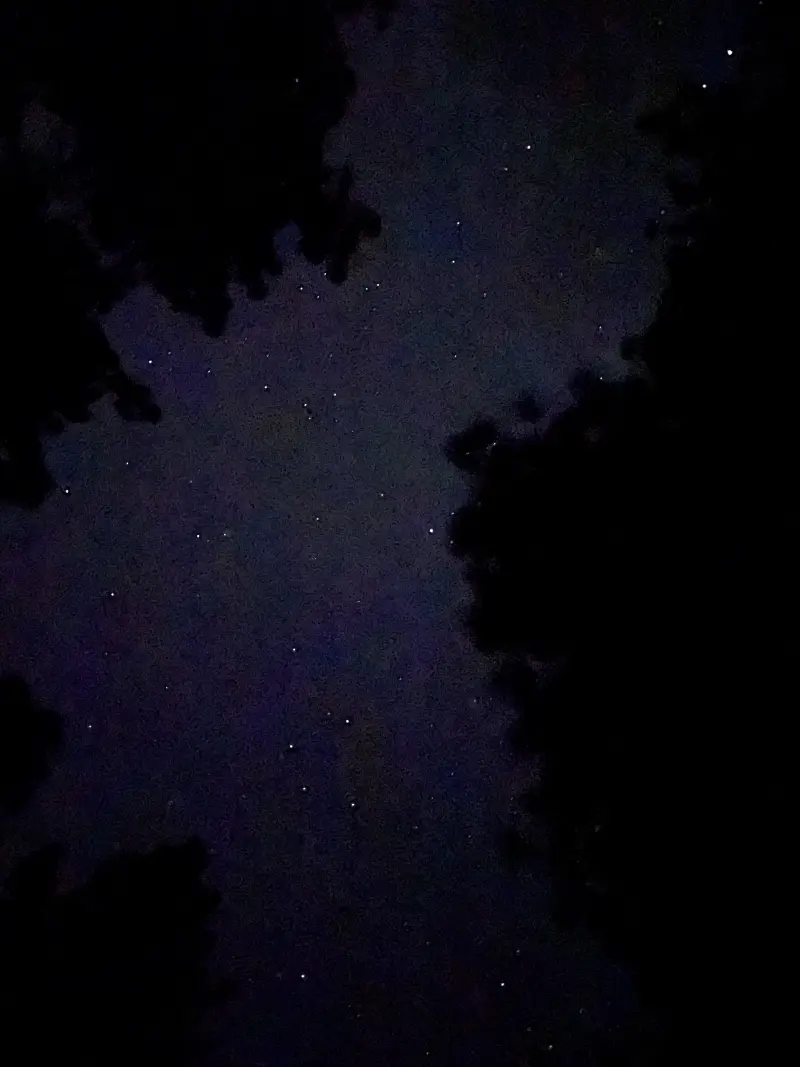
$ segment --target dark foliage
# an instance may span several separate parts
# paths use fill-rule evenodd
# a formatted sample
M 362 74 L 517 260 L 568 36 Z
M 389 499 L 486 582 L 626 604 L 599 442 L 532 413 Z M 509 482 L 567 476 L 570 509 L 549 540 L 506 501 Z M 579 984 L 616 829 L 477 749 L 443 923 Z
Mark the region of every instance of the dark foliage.
M 91 418 L 90 405 L 111 390 L 115 408 L 124 419 L 157 422 L 161 414 L 148 389 L 125 374 L 98 320 L 98 313 L 107 309 L 125 288 L 116 272 L 102 268 L 95 253 L 76 228 L 61 220 L 45 218 L 46 188 L 21 162 L 14 170 L 0 174 L 0 226 L 8 271 L 0 295 L 0 312 L 7 331 L 0 350 L 0 498 L 27 507 L 38 506 L 55 485 L 45 463 L 42 435 L 62 433 L 69 422 L 85 422 Z
M 560 881 L 557 905 L 562 918 L 589 923 L 637 969 L 645 996 L 660 1012 L 670 1034 L 644 1062 L 724 1062 L 730 1057 L 770 1060 L 786 1039 L 782 957 L 789 915 L 787 839 L 790 835 L 790 708 L 796 706 L 799 511 L 795 502 L 794 411 L 797 392 L 791 269 L 797 241 L 791 130 L 799 83 L 788 9 L 766 3 L 758 8 L 736 78 L 716 92 L 685 87 L 666 111 L 644 117 L 641 128 L 659 137 L 668 156 L 690 165 L 671 181 L 677 219 L 669 226 L 668 281 L 649 330 L 624 346 L 633 371 L 621 384 L 585 377 L 576 384 L 574 405 L 539 433 L 516 437 L 478 425 L 449 444 L 452 458 L 471 476 L 472 500 L 455 515 L 451 535 L 474 595 L 467 622 L 478 648 L 500 659 L 493 682 L 519 712 L 513 742 L 537 759 L 537 775 L 511 839 L 516 859 L 523 837 L 546 842 Z
M 53 485 L 43 457 L 42 436 L 89 418 L 91 403 L 110 391 L 123 418 L 157 421 L 160 413 L 147 388 L 125 375 L 97 317 L 142 281 L 150 284 L 177 310 L 196 317 L 211 337 L 223 333 L 230 308 L 229 282 L 239 280 L 254 300 L 266 296 L 265 277 L 282 273 L 273 238 L 292 222 L 301 232 L 300 249 L 312 263 L 325 264 L 331 282 L 342 284 L 362 237 L 377 237 L 382 223 L 376 212 L 351 197 L 352 171 L 346 167 L 339 178 L 323 159 L 324 138 L 344 113 L 356 85 L 338 33 L 338 19 L 374 7 L 383 26 L 395 0 L 242 0 L 193 3 L 177 0 L 111 5 L 92 0 L 68 4 L 34 0 L 23 5 L 5 5 L 0 19 L 0 222 L 6 281 L 0 294 L 5 337 L 0 355 L 0 497 L 31 508 L 41 502 Z
M 0 813 L 17 814 L 30 799 L 35 790 L 49 774 L 49 761 L 63 742 L 63 724 L 58 714 L 36 703 L 25 680 L 16 674 L 0 675 Z
M 171 1067 L 194 1064 L 214 1043 L 208 1026 L 214 1011 L 234 992 L 231 984 L 212 975 L 210 964 L 213 945 L 210 922 L 218 906 L 219 895 L 203 883 L 209 852 L 198 838 L 179 845 L 161 845 L 148 854 L 119 853 L 103 864 L 86 884 L 60 892 L 61 847 L 51 843 L 18 862 L 5 877 L 0 902 L 0 1028 L 3 1064 L 13 1067 L 48 1067 L 55 1063 L 71 1063 L 78 1067 L 139 1066 L 144 1062 Z M 60 716 L 36 704 L 25 681 L 15 674 L 0 677 L 0 803 L 5 813 L 18 813 L 45 776 L 49 755 L 63 740 Z
M 202 1023 L 210 1009 L 220 1004 L 230 990 L 210 976 L 208 964 L 212 941 L 207 924 L 218 904 L 218 896 L 202 882 L 208 853 L 199 839 L 178 846 L 162 845 L 147 855 L 121 854 L 104 863 L 84 886 L 58 893 L 58 870 L 62 851 L 56 846 L 44 848 L 21 863 L 7 881 L 5 895 L 0 901 L 0 996 L 3 1007 L 4 1062 L 15 1067 L 39 1067 L 64 1062 L 86 1067 L 150 1063 L 171 1067 L 192 1064 L 209 1045 Z

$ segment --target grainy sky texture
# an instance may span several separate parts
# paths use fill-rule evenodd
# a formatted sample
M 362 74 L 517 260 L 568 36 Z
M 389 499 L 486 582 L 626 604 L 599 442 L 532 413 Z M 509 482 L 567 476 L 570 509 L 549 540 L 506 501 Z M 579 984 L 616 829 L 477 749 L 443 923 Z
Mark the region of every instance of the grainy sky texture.
M 333 162 L 354 161 L 357 196 L 382 211 L 384 236 L 365 247 L 341 289 L 296 257 L 261 306 L 238 295 L 227 336 L 215 342 L 142 290 L 108 317 L 108 330 L 132 373 L 152 385 L 165 417 L 158 427 L 123 422 L 101 404 L 94 424 L 75 426 L 49 446 L 50 463 L 63 488 L 35 514 L 0 513 L 0 669 L 17 669 L 66 720 L 67 746 L 55 774 L 21 824 L 14 846 L 20 850 L 54 835 L 71 848 L 70 878 L 80 877 L 114 847 L 148 847 L 161 838 L 201 834 L 216 853 L 210 876 L 224 896 L 219 955 L 246 992 L 232 1013 L 229 1062 L 237 1067 L 518 1065 L 533 1047 L 551 1045 L 554 1064 L 588 1063 L 592 1033 L 625 1025 L 633 1004 L 626 977 L 581 938 L 558 933 L 547 916 L 545 871 L 511 876 L 497 856 L 495 834 L 525 774 L 504 752 L 505 711 L 488 703 L 483 687 L 488 667 L 462 634 L 459 614 L 468 592 L 447 549 L 446 522 L 466 494 L 441 449 L 447 436 L 532 389 L 550 404 L 564 403 L 567 378 L 580 365 L 614 371 L 618 341 L 648 323 L 662 276 L 658 252 L 645 242 L 643 226 L 667 202 L 659 153 L 632 128 L 637 113 L 668 94 L 682 72 L 713 83 L 723 76 L 740 31 L 745 0 L 540 0 L 403 0 L 390 29 L 379 37 L 368 20 L 345 29 L 360 89 L 330 148 Z

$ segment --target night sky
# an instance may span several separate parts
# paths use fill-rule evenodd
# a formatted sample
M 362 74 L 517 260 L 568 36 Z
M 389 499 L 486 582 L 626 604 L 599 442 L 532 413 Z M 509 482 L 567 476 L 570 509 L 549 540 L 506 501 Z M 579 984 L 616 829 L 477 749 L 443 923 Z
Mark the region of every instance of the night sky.
M 581 365 L 616 373 L 618 341 L 648 324 L 663 276 L 660 251 L 643 237 L 645 224 L 667 201 L 661 156 L 632 125 L 644 107 L 669 97 L 680 74 L 717 83 L 735 57 L 745 0 L 540 0 L 405 0 L 382 37 L 367 18 L 345 28 L 360 90 L 329 146 L 333 162 L 353 161 L 357 196 L 382 212 L 384 235 L 363 247 L 341 289 L 291 253 L 297 234 L 283 234 L 288 267 L 264 304 L 249 304 L 239 292 L 226 336 L 215 341 L 142 289 L 107 317 L 108 333 L 131 373 L 151 385 L 165 415 L 159 426 L 122 422 L 103 401 L 94 420 L 49 442 L 48 461 L 62 488 L 33 513 L 0 511 L 0 669 L 20 671 L 38 699 L 64 715 L 68 741 L 53 776 L 17 826 L 11 849 L 21 853 L 53 837 L 69 846 L 68 880 L 82 879 L 110 851 L 200 834 L 214 852 L 209 878 L 221 891 L 219 962 L 243 985 L 218 1062 L 251 1067 L 328 1063 L 401 1067 L 425 1063 L 519 1065 L 532 1047 L 552 1045 L 553 1063 L 591 1063 L 592 1034 L 628 1027 L 636 1009 L 628 978 L 582 935 L 560 932 L 548 917 L 546 870 L 511 875 L 498 856 L 497 832 L 530 768 L 513 764 L 503 741 L 509 716 L 484 691 L 489 665 L 471 646 L 460 619 L 469 592 L 447 547 L 447 522 L 467 492 L 442 451 L 446 437 L 531 390 L 552 407 L 565 403 L 567 379 Z

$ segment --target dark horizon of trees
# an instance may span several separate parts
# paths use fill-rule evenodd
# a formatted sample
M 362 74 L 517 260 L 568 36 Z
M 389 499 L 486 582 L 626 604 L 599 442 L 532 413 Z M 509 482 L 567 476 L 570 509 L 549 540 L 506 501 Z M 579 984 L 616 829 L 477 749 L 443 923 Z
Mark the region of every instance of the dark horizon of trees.
M 0 316 L 6 328 L 0 356 L 0 501 L 36 508 L 55 487 L 44 458 L 43 439 L 91 416 L 91 404 L 109 392 L 124 419 L 157 422 L 162 414 L 149 389 L 126 374 L 98 319 L 139 284 L 148 284 L 176 310 L 197 319 L 210 337 L 223 333 L 231 306 L 229 283 L 238 281 L 255 301 L 267 297 L 266 277 L 278 277 L 283 269 L 275 250 L 275 235 L 294 222 L 301 234 L 299 250 L 310 263 L 323 265 L 332 284 L 342 284 L 362 240 L 380 235 L 381 216 L 352 196 L 353 172 L 349 165 L 337 171 L 324 160 L 325 136 L 342 118 L 357 85 L 338 32 L 340 20 L 374 10 L 383 29 L 397 0 L 204 0 L 200 5 L 178 0 L 147 0 L 110 7 L 96 0 L 67 5 L 35 0 L 23 5 L 5 6 L 0 16 L 0 226 L 7 280 L 0 289 Z
M 797 235 L 792 135 L 799 80 L 792 17 L 782 4 L 757 4 L 735 77 L 715 91 L 685 84 L 665 110 L 643 116 L 639 129 L 658 138 L 673 169 L 667 178 L 676 217 L 668 229 L 667 280 L 649 329 L 622 346 L 632 372 L 618 382 L 583 373 L 574 382 L 575 404 L 546 424 L 526 396 L 515 413 L 536 425 L 521 435 L 483 418 L 448 442 L 447 455 L 466 474 L 471 496 L 451 523 L 452 551 L 464 564 L 471 597 L 464 624 L 492 667 L 492 683 L 516 713 L 510 741 L 531 764 L 531 785 L 503 842 L 510 864 L 544 849 L 558 878 L 554 906 L 563 921 L 590 927 L 618 957 L 635 967 L 644 999 L 663 1022 L 654 1046 L 630 1054 L 629 1063 L 769 1062 L 790 1042 L 788 869 L 791 849 L 791 710 L 796 704 L 799 512 L 795 500 L 794 428 L 798 398 L 793 291 Z
M 210 851 L 198 837 L 176 844 L 159 844 L 146 853 L 118 852 L 100 864 L 85 884 L 62 889 L 60 872 L 65 850 L 53 841 L 0 872 L 0 1032 L 3 1062 L 16 1067 L 50 1067 L 57 1062 L 89 1067 L 140 1067 L 144 1061 L 163 1067 L 194 1067 L 219 1041 L 213 1025 L 236 987 L 213 967 L 214 936 L 210 925 L 222 899 L 205 881 Z M 37 703 L 25 681 L 16 674 L 0 676 L 0 812 L 7 817 L 19 814 L 47 775 L 51 757 L 64 740 L 61 716 Z

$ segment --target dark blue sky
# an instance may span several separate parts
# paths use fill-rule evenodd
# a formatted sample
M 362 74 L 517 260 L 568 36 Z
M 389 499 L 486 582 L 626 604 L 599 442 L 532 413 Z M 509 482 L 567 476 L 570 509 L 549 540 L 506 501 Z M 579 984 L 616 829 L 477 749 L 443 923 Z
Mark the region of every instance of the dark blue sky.
M 109 316 L 108 330 L 132 373 L 151 384 L 165 415 L 159 427 L 123 423 L 101 404 L 94 424 L 71 429 L 49 446 L 50 463 L 64 489 L 34 514 L 0 513 L 0 668 L 18 670 L 66 720 L 67 745 L 56 772 L 20 825 L 13 847 L 22 850 L 54 835 L 71 847 L 70 878 L 79 878 L 114 847 L 149 847 L 158 839 L 201 833 L 216 853 L 210 877 L 224 894 L 220 955 L 247 992 L 231 1017 L 237 1067 L 302 1065 L 313 1058 L 342 1065 L 519 1065 L 529 1042 L 553 1043 L 554 1063 L 585 1062 L 592 1031 L 623 1025 L 632 1005 L 625 976 L 582 938 L 557 932 L 546 914 L 546 872 L 509 876 L 496 856 L 495 831 L 527 774 L 504 751 L 505 714 L 483 692 L 488 667 L 461 632 L 459 614 L 468 592 L 447 550 L 447 521 L 466 493 L 441 450 L 447 436 L 532 389 L 551 404 L 564 403 L 566 380 L 579 365 L 615 370 L 617 342 L 649 321 L 662 276 L 658 253 L 643 238 L 644 223 L 665 201 L 662 160 L 632 127 L 638 112 L 667 93 L 681 71 L 716 82 L 732 60 L 745 0 L 621 2 L 403 0 L 392 27 L 379 38 L 368 21 L 346 28 L 360 91 L 330 146 L 333 161 L 354 160 L 357 196 L 380 208 L 385 234 L 358 257 L 347 284 L 336 290 L 310 265 L 293 259 L 263 306 L 237 300 L 227 335 L 215 342 L 142 290 Z

